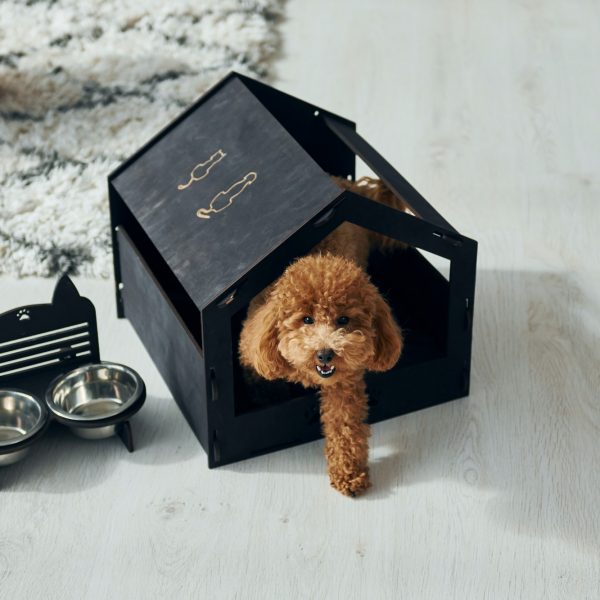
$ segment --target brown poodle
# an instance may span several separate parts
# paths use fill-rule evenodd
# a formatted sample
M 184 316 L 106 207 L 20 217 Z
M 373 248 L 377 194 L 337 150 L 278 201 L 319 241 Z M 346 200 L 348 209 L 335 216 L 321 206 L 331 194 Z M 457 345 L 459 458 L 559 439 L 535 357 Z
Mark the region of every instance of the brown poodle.
M 282 379 L 311 388 L 320 387 L 321 406 L 320 410 L 330 480 L 333 487 L 345 495 L 354 496 L 369 488 L 368 465 L 368 440 L 370 429 L 367 423 L 368 405 L 364 376 L 366 370 L 383 371 L 391 369 L 399 359 L 403 343 L 401 331 L 394 320 L 389 307 L 364 270 L 370 249 L 375 246 L 386 249 L 399 243 L 349 223 L 345 223 L 323 240 L 309 255 L 294 262 L 278 280 L 252 301 L 240 337 L 240 356 L 242 364 L 268 380 Z M 341 186 L 404 211 L 405 205 L 377 180 L 364 178 L 356 182 L 336 180 Z

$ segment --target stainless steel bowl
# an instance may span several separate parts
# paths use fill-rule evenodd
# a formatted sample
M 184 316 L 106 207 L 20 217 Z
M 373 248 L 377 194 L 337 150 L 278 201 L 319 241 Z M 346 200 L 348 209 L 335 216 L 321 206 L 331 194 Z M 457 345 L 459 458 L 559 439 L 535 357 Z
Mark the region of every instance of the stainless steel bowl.
M 29 452 L 29 447 L 26 442 L 38 434 L 47 422 L 48 414 L 43 404 L 38 399 L 31 395 L 20 391 L 10 390 L 0 390 L 0 465 L 7 465 L 12 464 L 23 458 Z
M 133 370 L 123 365 L 103 362 L 95 364 L 86 365 L 57 378 L 51 383 L 46 394 L 46 402 L 50 410 L 58 421 L 71 427 L 73 432 L 82 437 L 90 439 L 97 439 L 109 437 L 115 433 L 117 424 L 141 406 L 145 397 L 145 386 L 140 376 Z

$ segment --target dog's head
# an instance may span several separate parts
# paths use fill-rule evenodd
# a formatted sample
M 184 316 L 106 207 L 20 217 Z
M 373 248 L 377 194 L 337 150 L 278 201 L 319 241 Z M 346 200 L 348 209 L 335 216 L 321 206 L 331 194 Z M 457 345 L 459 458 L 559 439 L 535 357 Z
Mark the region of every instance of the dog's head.
M 275 284 L 264 303 L 249 315 L 242 330 L 240 351 L 243 364 L 252 367 L 265 379 L 284 379 L 299 382 L 308 387 L 328 385 L 355 377 L 366 370 L 387 371 L 396 364 L 402 349 L 402 334 L 394 320 L 389 307 L 363 270 L 354 263 L 342 257 L 326 254 L 306 256 L 292 264 Z

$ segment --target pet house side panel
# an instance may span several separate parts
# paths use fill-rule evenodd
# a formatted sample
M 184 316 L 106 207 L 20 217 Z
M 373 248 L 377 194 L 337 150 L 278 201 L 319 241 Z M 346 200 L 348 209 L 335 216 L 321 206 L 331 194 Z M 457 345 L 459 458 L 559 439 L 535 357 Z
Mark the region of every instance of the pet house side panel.
M 227 423 L 225 427 L 216 428 L 214 432 L 213 445 L 213 455 L 209 457 L 209 467 L 216 467 L 315 440 L 321 437 L 317 394 L 310 395 L 290 400 L 239 416 Z
M 112 180 L 113 186 L 196 306 L 201 309 L 230 286 L 301 225 L 339 194 L 337 187 L 271 114 L 237 78 L 232 78 Z
M 124 318 L 124 313 L 122 305 L 122 299 L 120 291 L 120 285 L 122 281 L 120 269 L 120 259 L 117 235 L 118 227 L 123 221 L 124 205 L 118 194 L 114 188 L 109 176 L 108 185 L 109 210 L 110 214 L 111 234 L 112 257 L 113 263 L 115 291 L 117 314 L 118 318 Z
M 121 288 L 122 280 L 120 269 L 120 252 L 117 231 L 121 228 L 125 230 L 129 240 L 143 258 L 145 263 L 152 273 L 153 278 L 157 280 L 162 290 L 173 306 L 178 315 L 184 322 L 197 343 L 201 343 L 202 333 L 199 326 L 200 320 L 200 312 L 160 254 L 113 186 L 109 183 L 109 193 L 111 213 L 111 223 L 113 239 L 113 260 L 115 264 L 115 281 L 118 317 L 123 317 Z
M 464 390 L 464 395 L 468 395 L 470 388 L 471 356 L 472 352 L 472 336 L 476 279 L 477 242 L 466 238 L 462 238 L 462 244 L 458 249 L 458 258 L 452 262 L 450 275 L 453 285 L 451 289 L 449 333 L 449 339 L 453 340 L 453 344 L 449 349 L 449 355 L 461 364 L 461 374 Z
M 214 428 L 216 455 L 208 458 L 212 466 L 218 466 L 253 456 L 317 439 L 320 434 L 317 396 L 308 390 L 305 395 L 262 407 L 257 405 L 248 412 L 237 414 L 234 409 L 237 400 L 231 396 L 236 393 L 229 376 L 237 360 L 237 338 L 232 333 L 231 322 L 257 292 L 277 278 L 294 258 L 304 255 L 334 229 L 346 220 L 398 238 L 453 260 L 459 256 L 460 248 L 439 236 L 440 228 L 420 219 L 407 215 L 348 192 L 342 192 L 340 197 L 293 235 L 260 263 L 247 278 L 228 290 L 203 313 L 207 365 L 215 372 L 218 397 L 210 422 Z M 385 373 L 369 373 L 367 377 L 368 392 L 370 397 L 370 422 L 376 422 L 435 405 L 463 396 L 465 391 L 462 375 L 463 362 L 448 355 L 444 340 L 434 358 L 423 360 L 422 356 L 416 365 L 401 359 L 394 369 Z M 406 270 L 415 271 L 419 276 L 418 285 L 447 311 L 450 284 L 415 248 L 403 250 L 396 278 L 406 276 Z M 436 315 L 445 336 L 448 316 Z M 438 310 L 440 305 L 427 305 L 429 310 Z M 421 302 L 417 293 L 414 302 Z
M 400 363 L 393 369 L 384 373 L 367 373 L 366 380 L 369 399 L 369 422 L 374 423 L 426 408 L 445 403 L 465 396 L 465 388 L 461 376 L 462 363 L 444 358 L 405 367 Z
M 209 453 L 209 440 L 206 407 L 207 392 L 202 351 L 189 332 L 143 259 L 135 248 L 124 230 L 120 226 L 117 235 L 120 252 L 120 269 L 123 281 L 122 295 L 124 315 L 132 324 L 170 390 L 179 407 L 205 450 Z

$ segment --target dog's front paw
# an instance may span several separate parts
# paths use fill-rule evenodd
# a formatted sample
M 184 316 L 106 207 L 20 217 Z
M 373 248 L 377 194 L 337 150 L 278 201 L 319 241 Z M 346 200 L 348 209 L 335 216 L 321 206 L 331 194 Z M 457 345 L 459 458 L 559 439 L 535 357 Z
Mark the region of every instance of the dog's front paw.
M 344 495 L 351 497 L 355 497 L 365 492 L 370 487 L 370 483 L 368 471 L 366 470 L 355 474 L 341 474 L 337 475 L 332 473 L 330 479 L 332 487 Z

